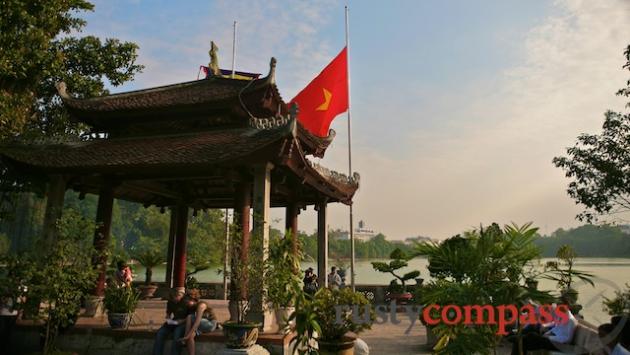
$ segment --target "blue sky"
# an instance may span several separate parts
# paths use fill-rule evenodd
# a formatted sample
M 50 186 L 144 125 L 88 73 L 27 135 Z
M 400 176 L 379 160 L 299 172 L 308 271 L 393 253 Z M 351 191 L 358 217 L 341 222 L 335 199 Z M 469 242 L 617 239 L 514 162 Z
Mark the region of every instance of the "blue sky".
M 350 1 L 351 66 L 354 168 L 362 177 L 355 215 L 370 227 L 396 239 L 422 234 L 442 239 L 483 223 L 533 222 L 545 232 L 578 224 L 573 218 L 580 209 L 565 195 L 567 181 L 550 160 L 572 144 L 579 133 L 599 130 L 605 109 L 621 109 L 624 103 L 613 95 L 628 76 L 621 70 L 623 49 L 630 39 L 630 2 L 622 0 L 603 1 L 451 1 Z M 84 33 L 133 41 L 140 45 L 140 62 L 147 67 L 135 82 L 111 90 L 117 92 L 196 79 L 198 65 L 207 63 L 210 39 L 219 44 L 221 67 L 230 68 L 232 21 L 238 21 L 237 70 L 267 73 L 270 56 L 278 58 L 278 84 L 285 100 L 289 100 L 319 72 L 344 45 L 344 4 L 339 1 L 183 1 L 95 0 L 96 10 L 84 17 L 89 21 Z M 346 117 L 341 116 L 332 124 L 338 135 L 322 164 L 346 172 Z M 347 227 L 347 209 L 337 205 L 331 209 L 330 227 Z M 315 214 L 310 210 L 301 214 L 301 228 L 311 231 L 315 225 Z

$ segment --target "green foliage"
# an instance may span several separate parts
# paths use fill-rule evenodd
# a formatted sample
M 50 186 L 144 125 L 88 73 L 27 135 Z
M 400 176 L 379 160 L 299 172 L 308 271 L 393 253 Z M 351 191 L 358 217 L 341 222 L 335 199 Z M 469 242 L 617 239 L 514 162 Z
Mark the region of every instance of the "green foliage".
M 295 337 L 291 340 L 300 355 L 307 354 L 307 355 L 318 354 L 317 349 L 313 345 L 310 339 L 314 339 L 316 334 L 322 334 L 321 328 L 317 319 L 316 304 L 311 296 L 304 293 L 300 284 L 292 284 L 292 293 L 294 296 L 295 310 L 290 316 L 287 323 L 291 322 L 295 322 Z
M 550 271 L 543 276 L 543 277 L 557 282 L 557 286 L 561 291 L 565 292 L 572 289 L 573 279 L 576 277 L 585 282 L 595 286 L 591 279 L 594 275 L 574 269 L 575 259 L 577 255 L 573 249 L 568 245 L 563 245 L 558 250 L 556 254 L 557 261 L 549 261 L 546 265 L 546 270 Z
M 301 279 L 299 274 L 301 257 L 300 247 L 298 244 L 298 252 L 296 256 L 293 252 L 293 245 L 291 235 L 287 234 L 284 238 L 270 238 L 269 255 L 265 275 L 265 280 L 267 287 L 267 300 L 273 303 L 274 307 L 286 307 L 295 304 L 293 290 L 295 285 L 300 285 Z
M 0 256 L 2 256 L 8 253 L 10 249 L 11 243 L 11 242 L 5 233 L 0 233 Z
M 27 253 L 17 256 L 11 254 L 6 262 L 7 268 L 5 276 L 7 283 L 6 293 L 15 300 L 22 296 L 26 297 L 26 303 L 22 305 L 28 311 L 45 322 L 44 341 L 44 353 L 49 353 L 52 349 L 56 337 L 59 330 L 73 325 L 80 311 L 80 302 L 88 293 L 93 286 L 96 274 L 91 265 L 91 258 L 94 252 L 90 240 L 85 235 L 92 235 L 94 230 L 94 224 L 90 221 L 83 218 L 75 210 L 67 209 L 57 224 L 58 232 L 58 239 L 54 245 L 45 247 L 40 246 Z M 40 303 L 47 306 L 40 308 Z
M 341 341 L 344 335 L 349 332 L 357 334 L 364 330 L 371 328 L 371 325 L 375 318 L 375 314 L 370 303 L 362 293 L 352 291 L 350 288 L 344 288 L 337 290 L 333 290 L 326 288 L 322 288 L 316 293 L 314 297 L 316 316 L 317 321 L 321 328 L 320 339 L 329 342 Z M 341 313 L 340 322 L 337 318 L 336 310 L 345 308 L 345 311 Z M 353 313 L 353 307 L 357 308 L 359 314 Z M 367 320 L 363 316 L 364 312 L 367 312 Z
M 567 177 L 573 180 L 569 185 L 567 192 L 577 202 L 583 205 L 587 208 L 576 217 L 582 220 L 590 221 L 597 220 L 597 215 L 619 213 L 630 209 L 630 161 L 629 157 L 630 147 L 630 113 L 606 111 L 601 134 L 583 134 L 578 137 L 575 145 L 567 149 L 567 157 L 555 157 L 553 161 L 554 165 L 564 170 Z M 630 97 L 630 79 L 625 87 L 616 92 L 618 96 Z M 626 62 L 622 67 L 630 71 L 630 44 L 624 52 Z M 630 102 L 625 106 L 630 109 Z
M 628 315 L 630 314 L 630 284 L 626 283 L 625 286 L 626 290 L 621 290 L 615 291 L 615 298 L 610 298 L 604 297 L 603 308 L 608 314 L 612 316 L 625 314 Z
M 390 292 L 399 292 L 405 293 L 407 291 L 405 282 L 416 278 L 420 276 L 420 271 L 415 271 L 409 272 L 402 275 L 397 274 L 396 271 L 400 269 L 408 266 L 408 262 L 413 256 L 405 254 L 401 249 L 397 248 L 391 252 L 390 257 L 391 261 L 389 263 L 381 262 L 372 262 L 373 268 L 377 271 L 385 273 L 389 273 L 395 277 L 396 279 L 400 281 L 401 285 L 400 291 L 397 288 L 397 283 L 394 279 L 390 285 Z
M 340 342 L 346 333 L 351 332 L 356 334 L 370 328 L 376 316 L 369 302 L 361 293 L 352 291 L 349 287 L 337 290 L 332 290 L 325 288 L 321 289 L 312 297 L 307 295 L 297 286 L 293 290 L 296 296 L 296 309 L 289 319 L 289 321 L 295 320 L 296 326 L 296 337 L 291 341 L 297 345 L 300 354 L 318 354 L 312 347 L 311 339 L 314 339 L 314 333 L 318 334 L 320 340 L 328 342 Z M 336 316 L 339 309 L 339 317 Z
M 132 79 L 143 67 L 135 64 L 137 46 L 132 43 L 109 39 L 102 41 L 94 36 L 74 37 L 85 26 L 85 21 L 76 16 L 79 12 L 92 10 L 94 5 L 82 0 L 53 0 L 35 3 L 22 0 L 10 0 L 3 2 L 0 21 L 0 102 L 0 114 L 3 118 L 0 133 L 1 138 L 23 135 L 30 137 L 45 135 L 52 136 L 79 135 L 86 128 L 69 121 L 56 92 L 55 82 L 65 81 L 73 93 L 81 97 L 97 96 L 106 93 L 104 79 L 116 86 Z
M 223 211 L 218 210 L 210 210 L 206 211 L 199 211 L 196 216 L 192 217 L 189 225 L 187 239 L 187 261 L 188 275 L 190 276 L 214 266 L 223 264 L 223 260 L 225 241 L 225 228 Z
M 163 244 L 151 238 L 142 236 L 137 244 L 132 251 L 132 257 L 140 263 L 146 269 L 145 276 L 145 284 L 149 285 L 152 281 L 152 269 L 157 266 L 160 265 L 166 261 L 166 251 Z
M 103 301 L 104 307 L 109 313 L 125 313 L 130 314 L 134 312 L 139 301 L 140 293 L 135 289 L 131 287 L 121 287 L 111 286 L 106 288 L 105 292 L 105 296 Z
M 528 223 L 522 226 L 508 225 L 502 229 L 495 223 L 489 227 L 476 230 L 448 239 L 440 244 L 432 243 L 420 243 L 416 245 L 416 254 L 428 257 L 429 264 L 428 269 L 434 279 L 419 289 L 416 298 L 421 304 L 456 305 L 499 305 L 512 304 L 523 305 L 528 298 L 541 302 L 549 301 L 552 297 L 546 292 L 540 292 L 525 286 L 526 280 L 535 277 L 527 272 L 528 268 L 539 256 L 539 251 L 534 242 L 537 230 Z M 476 353 L 489 354 L 501 338 L 496 335 L 497 326 L 489 324 L 466 326 L 462 324 L 450 325 L 440 323 L 432 328 L 439 339 L 434 349 L 436 353 L 443 354 Z
M 262 305 L 265 295 L 264 278 L 266 270 L 266 266 L 263 261 L 264 251 L 262 243 L 262 237 L 255 234 L 261 232 L 255 230 L 250 236 L 248 253 L 245 253 L 242 248 L 242 232 L 236 227 L 231 229 L 230 240 L 231 245 L 229 258 L 230 264 L 230 291 L 229 295 L 230 299 L 236 303 L 236 323 L 247 323 L 247 315 L 252 308 L 258 308 L 262 309 Z M 242 261 L 246 258 L 247 262 Z
M 381 259 L 388 258 L 392 251 L 397 248 L 406 253 L 412 252 L 410 246 L 401 241 L 387 241 L 385 235 L 380 233 L 367 241 L 359 240 L 355 240 L 355 257 L 358 259 Z M 331 259 L 342 260 L 350 258 L 350 241 L 341 237 L 348 234 L 340 230 L 329 230 L 329 254 Z M 317 233 L 315 232 L 309 235 L 301 231 L 298 235 L 304 249 L 304 260 L 316 260 L 317 256 Z

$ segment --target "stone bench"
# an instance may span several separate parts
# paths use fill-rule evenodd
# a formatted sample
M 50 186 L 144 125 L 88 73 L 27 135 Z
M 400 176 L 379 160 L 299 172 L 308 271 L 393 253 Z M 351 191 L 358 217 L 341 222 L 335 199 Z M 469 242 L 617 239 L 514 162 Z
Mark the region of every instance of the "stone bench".
M 531 354 L 540 355 L 584 354 L 601 355 L 606 354 L 603 349 L 603 345 L 601 342 L 596 329 L 595 329 L 589 324 L 579 323 L 574 333 L 573 340 L 568 344 L 554 344 L 562 351 L 542 351 L 530 352 Z

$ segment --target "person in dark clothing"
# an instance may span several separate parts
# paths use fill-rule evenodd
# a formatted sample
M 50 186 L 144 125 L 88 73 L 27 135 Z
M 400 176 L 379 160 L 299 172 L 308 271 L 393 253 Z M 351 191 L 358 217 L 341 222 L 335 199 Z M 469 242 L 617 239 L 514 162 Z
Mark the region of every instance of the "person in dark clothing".
M 170 292 L 166 310 L 166 320 L 156 333 L 156 337 L 153 349 L 153 355 L 163 355 L 165 339 L 172 333 L 173 339 L 179 339 L 184 335 L 186 326 L 185 321 L 189 311 L 189 300 L 186 298 L 183 290 L 174 288 Z M 173 341 L 171 349 L 171 355 L 177 355 L 180 353 L 181 349 L 177 341 Z
M 318 286 L 317 279 L 317 275 L 314 274 L 313 269 L 314 268 L 308 268 L 305 272 L 305 276 L 303 280 L 304 285 L 303 289 L 305 293 L 312 295 L 313 295 L 317 292 Z

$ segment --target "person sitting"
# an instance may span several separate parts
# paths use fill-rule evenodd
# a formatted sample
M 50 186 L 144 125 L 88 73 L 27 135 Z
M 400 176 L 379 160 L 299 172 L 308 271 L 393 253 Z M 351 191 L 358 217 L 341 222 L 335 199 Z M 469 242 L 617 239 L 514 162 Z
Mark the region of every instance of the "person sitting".
M 528 351 L 535 350 L 545 350 L 560 351 L 558 345 L 571 343 L 573 336 L 578 324 L 577 320 L 566 306 L 566 313 L 567 317 L 566 322 L 560 320 L 556 315 L 555 306 L 552 312 L 554 315 L 554 320 L 549 324 L 542 325 L 542 329 L 548 329 L 542 335 L 536 332 L 530 332 L 522 337 L 522 354 L 526 355 Z M 514 341 L 512 349 L 512 355 L 519 355 L 519 341 Z M 568 304 L 565 296 L 561 296 L 561 301 L 564 305 Z
M 189 314 L 186 318 L 185 335 L 178 340 L 182 345 L 186 344 L 189 355 L 195 355 L 195 336 L 199 335 L 202 333 L 208 333 L 213 331 L 217 328 L 218 322 L 212 308 L 205 302 L 200 300 L 200 296 L 198 291 L 190 292 L 190 296 L 194 301 L 194 311 L 189 313 Z
M 182 289 L 174 288 L 170 290 L 166 311 L 166 320 L 156 333 L 156 337 L 153 349 L 153 355 L 163 355 L 165 339 L 171 334 L 173 335 L 173 339 L 178 339 L 185 334 L 186 326 L 185 322 L 188 315 L 188 307 L 189 299 L 185 298 L 185 293 Z M 173 341 L 171 349 L 171 354 L 176 355 L 180 353 L 181 348 L 178 346 L 177 341 Z
M 317 279 L 317 275 L 314 274 L 313 270 L 314 269 L 310 267 L 305 271 L 305 275 L 303 281 L 304 285 L 303 289 L 306 294 L 313 295 L 317 292 L 318 286 Z
M 132 282 L 132 273 L 130 267 L 123 261 L 118 261 L 117 263 L 116 280 L 119 286 L 122 287 L 130 287 Z

